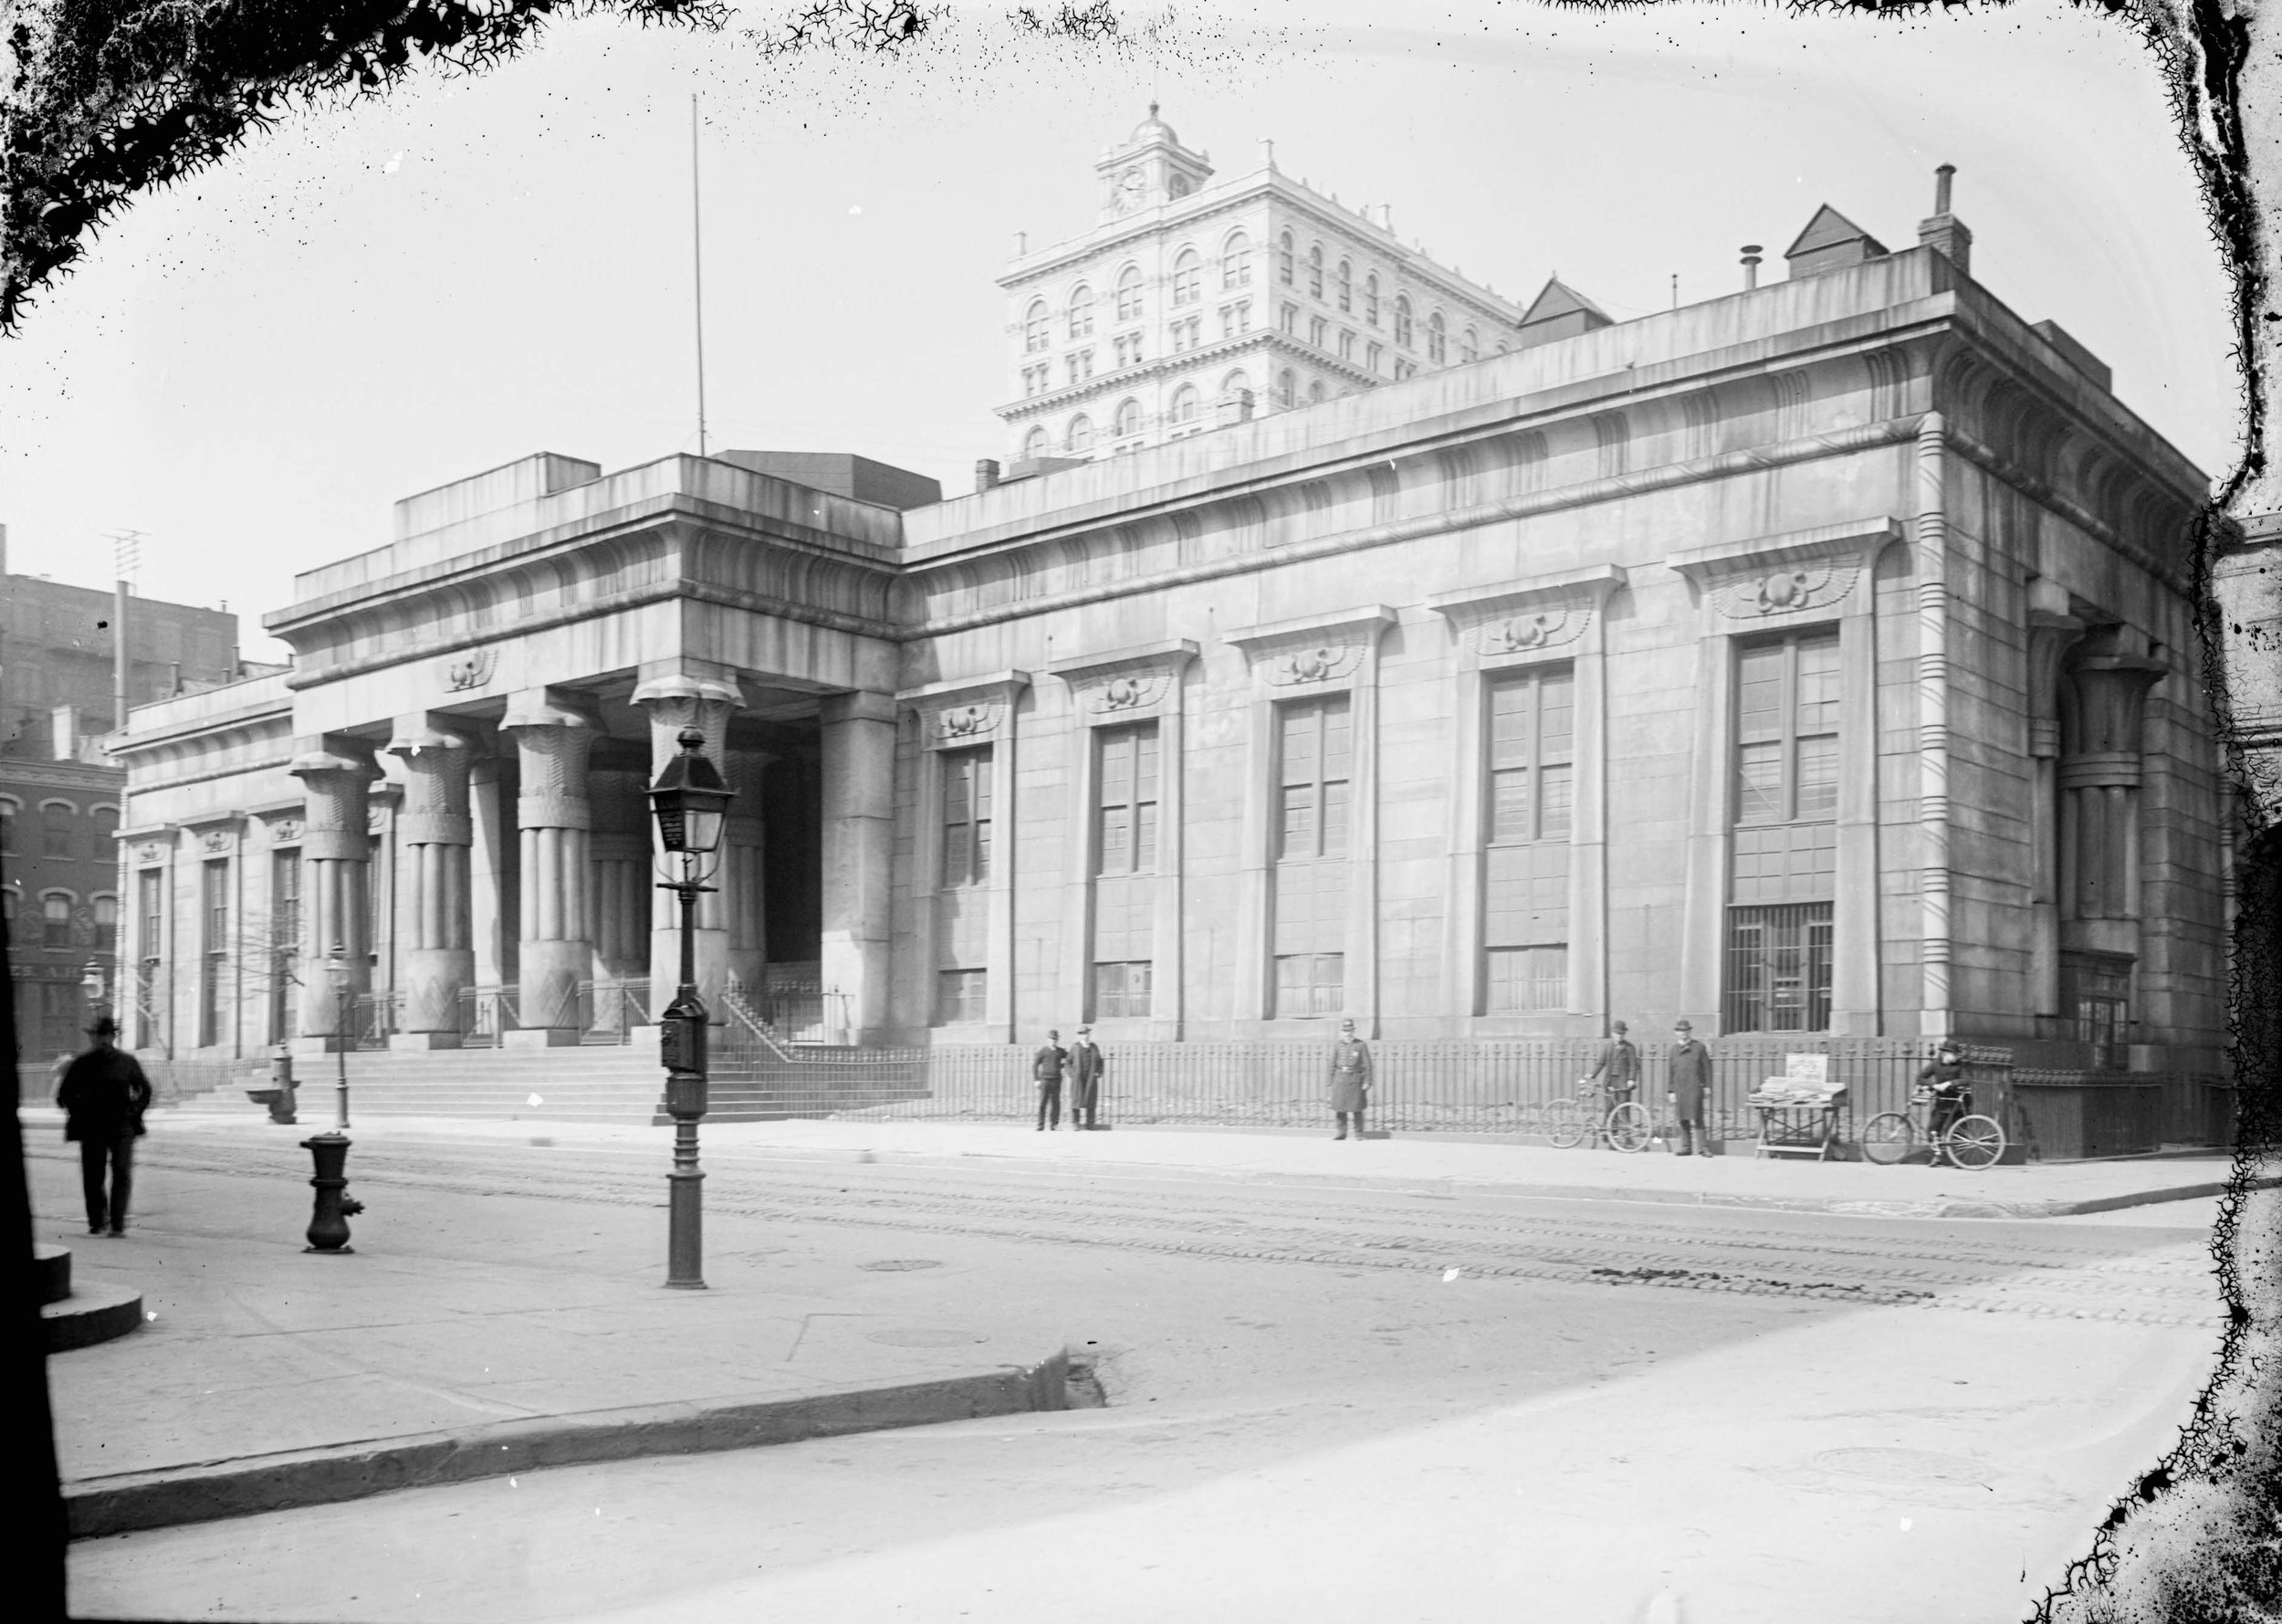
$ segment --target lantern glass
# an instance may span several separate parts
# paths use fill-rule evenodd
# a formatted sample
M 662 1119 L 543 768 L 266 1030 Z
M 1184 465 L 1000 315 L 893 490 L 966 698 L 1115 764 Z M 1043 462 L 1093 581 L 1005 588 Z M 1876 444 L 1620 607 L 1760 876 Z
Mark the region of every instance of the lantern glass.
M 327 978 L 334 993 L 338 995 L 348 990 L 351 983 L 351 965 L 343 948 L 337 943 L 325 964 Z
M 734 798 L 714 763 L 702 753 L 703 736 L 691 728 L 679 736 L 683 752 L 668 761 L 649 792 L 663 849 L 670 853 L 710 854 L 719 847 L 728 802 Z

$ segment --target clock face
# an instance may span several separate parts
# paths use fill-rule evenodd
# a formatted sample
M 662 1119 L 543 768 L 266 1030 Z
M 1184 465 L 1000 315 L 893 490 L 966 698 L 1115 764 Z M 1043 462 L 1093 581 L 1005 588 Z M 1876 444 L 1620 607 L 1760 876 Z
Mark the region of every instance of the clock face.
M 1145 186 L 1144 178 L 1138 171 L 1128 170 L 1120 179 L 1118 185 L 1118 197 L 1122 205 L 1128 208 L 1137 206 L 1141 200 Z

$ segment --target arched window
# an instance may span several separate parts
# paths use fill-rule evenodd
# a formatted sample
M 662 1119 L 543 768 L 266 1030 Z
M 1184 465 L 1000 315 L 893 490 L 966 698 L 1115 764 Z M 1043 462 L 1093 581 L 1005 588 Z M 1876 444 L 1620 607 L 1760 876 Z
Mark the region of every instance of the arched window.
M 1351 262 L 1342 258 L 1337 267 L 1335 283 L 1336 306 L 1340 311 L 1351 312 L 1353 289 Z
M 1462 362 L 1471 363 L 1481 358 L 1477 330 L 1470 326 L 1462 331 L 1460 353 Z
M 1176 424 L 1185 427 L 1196 424 L 1199 410 L 1199 393 L 1193 385 L 1183 384 L 1174 394 L 1171 406 L 1171 418 Z
M 1325 386 L 1321 380 L 1314 380 L 1309 384 L 1308 398 L 1311 403 L 1321 403 L 1326 397 Z
M 1073 455 L 1083 455 L 1092 448 L 1094 434 L 1093 426 L 1089 416 L 1081 414 L 1071 421 L 1065 441 L 1067 450 Z
M 1200 279 L 1201 259 L 1195 250 L 1184 248 L 1176 257 L 1173 274 L 1173 301 L 1176 307 L 1197 302 L 1200 296 Z
M 1025 437 L 1021 455 L 1026 461 L 1045 456 L 1049 454 L 1050 439 L 1047 430 L 1042 426 L 1033 426 Z
M 1394 312 L 1394 337 L 1397 344 L 1408 347 L 1413 344 L 1412 308 L 1407 295 L 1398 295 L 1395 300 Z
M 118 925 L 118 899 L 114 894 L 98 893 L 91 898 L 94 924 L 101 934 L 99 942 L 107 938 Z
M 1428 351 L 1429 361 L 1438 363 L 1445 362 L 1447 356 L 1446 324 L 1442 313 L 1438 310 L 1430 314 L 1428 324 Z
M 1044 300 L 1041 299 L 1032 303 L 1026 313 L 1024 320 L 1024 349 L 1026 353 L 1046 351 L 1050 346 L 1049 309 Z
M 1249 237 L 1240 231 L 1230 235 L 1224 246 L 1222 253 L 1222 284 L 1225 291 L 1249 285 L 1251 278 Z
M 1365 312 L 1367 324 L 1373 327 L 1378 326 L 1380 319 L 1380 298 L 1378 279 L 1375 274 L 1366 276 L 1365 287 Z
M 1069 308 L 1069 338 L 1073 341 L 1090 336 L 1094 330 L 1094 296 L 1090 287 L 1082 284 L 1072 294 Z
M 15 840 L 16 819 L 20 812 L 20 804 L 11 799 L 0 798 L 0 854 L 14 854 L 16 850 Z
M 52 948 L 70 946 L 70 922 L 74 896 L 68 891 L 53 890 L 41 894 L 43 945 Z
M 1289 408 L 1295 404 L 1297 390 L 1295 374 L 1288 369 L 1279 373 L 1277 382 L 1277 403 L 1281 407 Z
M 1114 421 L 1115 436 L 1122 440 L 1139 435 L 1142 428 L 1142 413 L 1138 401 L 1128 398 L 1117 407 Z
M 1230 372 L 1222 382 L 1221 392 L 1223 395 L 1233 395 L 1251 388 L 1248 373 L 1240 369 Z
M 1309 292 L 1311 297 L 1320 299 L 1324 297 L 1324 255 L 1321 245 L 1311 247 L 1309 257 Z
M 1278 259 L 1279 281 L 1284 285 L 1293 285 L 1294 278 L 1294 262 L 1295 246 L 1293 235 L 1287 231 L 1280 236 L 1278 246 Z
M 42 840 L 42 855 L 49 857 L 69 857 L 77 855 L 75 835 L 78 821 L 78 808 L 71 803 L 62 801 L 47 801 L 41 805 Z
M 1120 274 L 1116 287 L 1116 320 L 1124 322 L 1140 320 L 1143 314 L 1143 277 L 1138 267 L 1129 266 Z

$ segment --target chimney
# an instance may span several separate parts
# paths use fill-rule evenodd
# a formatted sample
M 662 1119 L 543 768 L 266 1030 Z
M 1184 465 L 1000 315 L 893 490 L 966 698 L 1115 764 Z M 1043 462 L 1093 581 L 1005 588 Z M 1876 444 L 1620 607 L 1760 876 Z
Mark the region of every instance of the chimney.
M 1744 287 L 1746 290 L 1755 289 L 1757 283 L 1757 273 L 1763 252 L 1763 245 L 1744 245 L 1742 249 L 1742 260 L 1744 275 Z
M 1019 257 L 1027 255 L 1027 232 L 1018 230 L 1015 234 L 1016 245 L 1016 256 Z
M 1936 194 L 1932 216 L 1920 223 L 1919 235 L 1921 245 L 1935 250 L 1952 262 L 1961 274 L 1970 275 L 1971 232 L 1951 212 L 1952 184 L 1956 167 L 1945 162 L 1936 169 Z
M 975 466 L 975 488 L 978 493 L 996 487 L 1000 482 L 1000 464 L 995 459 L 983 458 L 978 460 Z
M 52 725 L 52 757 L 58 761 L 74 760 L 78 754 L 78 740 L 80 730 L 80 715 L 78 706 L 55 707 L 51 712 Z

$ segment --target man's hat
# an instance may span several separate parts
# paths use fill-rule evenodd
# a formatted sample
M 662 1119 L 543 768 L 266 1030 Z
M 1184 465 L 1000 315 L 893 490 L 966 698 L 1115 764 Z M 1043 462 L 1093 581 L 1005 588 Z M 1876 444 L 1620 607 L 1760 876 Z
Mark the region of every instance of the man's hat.
M 1692 1028 L 1690 1022 L 1683 1018 L 1676 1021 L 1674 1027 L 1675 1032 L 1692 1032 Z
M 99 1017 L 84 1030 L 90 1035 L 100 1036 L 115 1036 L 121 1031 L 120 1023 L 110 1016 L 106 1015 Z
M 1611 1031 L 1617 1034 L 1624 1034 L 1628 1032 L 1628 1029 L 1626 1023 L 1620 1020 L 1611 1023 Z
M 1090 1036 L 1091 1029 L 1090 1025 L 1083 1025 L 1077 1029 L 1078 1035 L 1083 1036 Z
M 1955 1039 L 1943 1040 L 1939 1046 L 1940 1053 L 1962 1053 L 1963 1050 L 1962 1043 Z
M 1342 1030 L 1353 1030 L 1356 1023 L 1352 1018 L 1343 1019 L 1341 1024 Z

